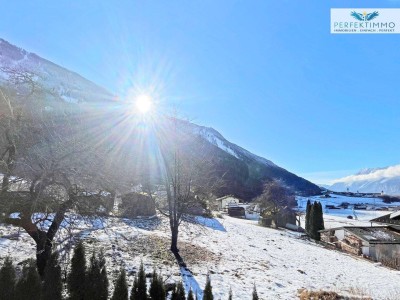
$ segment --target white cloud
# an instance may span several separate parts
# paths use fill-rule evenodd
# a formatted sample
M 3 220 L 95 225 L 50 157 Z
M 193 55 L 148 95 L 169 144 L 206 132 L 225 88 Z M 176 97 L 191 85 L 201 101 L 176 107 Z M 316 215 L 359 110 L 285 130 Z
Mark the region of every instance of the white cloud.
M 395 177 L 400 176 L 400 165 L 394 165 L 396 166 L 391 166 L 383 169 L 379 169 L 371 172 L 372 173 L 357 175 L 352 175 L 338 179 L 333 181 L 333 183 L 337 183 L 341 182 L 346 183 L 351 183 L 361 181 L 371 181 L 380 180 L 386 178 L 391 178 Z
M 329 185 L 333 184 L 335 180 L 339 177 L 342 177 L 347 174 L 356 172 L 356 170 L 336 170 L 332 171 L 321 171 L 302 173 L 298 173 L 299 176 L 304 178 L 316 184 L 320 184 Z

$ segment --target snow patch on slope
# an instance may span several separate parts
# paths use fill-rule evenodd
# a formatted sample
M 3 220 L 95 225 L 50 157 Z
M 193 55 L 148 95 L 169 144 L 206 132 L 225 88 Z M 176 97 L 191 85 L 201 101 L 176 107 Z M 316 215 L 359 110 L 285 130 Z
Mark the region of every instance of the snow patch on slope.
M 248 159 L 253 160 L 271 167 L 277 167 L 273 162 L 262 157 L 256 155 L 228 141 L 218 132 L 214 129 L 192 124 L 193 126 L 193 130 L 202 137 L 209 141 L 211 143 L 227 153 L 237 158 L 242 160 L 247 158 Z
M 226 143 L 212 132 L 207 130 L 201 129 L 200 129 L 199 133 L 206 139 L 211 143 L 215 145 L 222 150 L 233 156 L 237 158 L 239 158 L 239 157 L 234 150 L 229 147 Z

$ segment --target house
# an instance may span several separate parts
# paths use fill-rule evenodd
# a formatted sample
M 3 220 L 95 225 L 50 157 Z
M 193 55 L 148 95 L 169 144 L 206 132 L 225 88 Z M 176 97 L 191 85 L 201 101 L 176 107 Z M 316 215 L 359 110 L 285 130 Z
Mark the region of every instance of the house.
M 380 217 L 370 220 L 371 224 L 373 223 L 377 223 L 391 225 L 399 225 L 400 227 L 400 210 L 389 214 L 384 215 Z
M 382 264 L 398 269 L 400 269 L 400 226 L 386 226 L 360 227 L 351 226 L 347 227 L 341 227 L 328 229 L 320 231 L 321 235 L 321 241 L 349 253 L 356 255 L 362 255 L 371 259 L 372 260 L 382 262 Z
M 242 202 L 241 201 L 239 198 L 238 198 L 232 195 L 228 195 L 223 197 L 215 199 L 215 208 L 218 210 L 227 210 L 229 205 L 235 204 L 236 205 Z

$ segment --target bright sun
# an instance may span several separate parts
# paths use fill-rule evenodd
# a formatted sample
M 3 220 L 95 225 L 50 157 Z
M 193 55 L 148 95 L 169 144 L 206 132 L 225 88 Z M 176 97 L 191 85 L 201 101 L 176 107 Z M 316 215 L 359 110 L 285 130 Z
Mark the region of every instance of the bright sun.
M 140 113 L 145 114 L 151 110 L 153 103 L 152 99 L 149 95 L 143 94 L 141 95 L 140 95 L 136 98 L 136 102 L 135 103 L 137 108 Z

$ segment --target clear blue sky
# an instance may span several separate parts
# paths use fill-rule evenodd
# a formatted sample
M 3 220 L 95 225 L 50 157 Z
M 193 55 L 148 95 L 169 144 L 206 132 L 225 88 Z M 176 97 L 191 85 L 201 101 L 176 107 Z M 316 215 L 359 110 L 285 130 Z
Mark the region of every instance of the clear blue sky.
M 133 85 L 156 90 L 164 106 L 175 105 L 185 115 L 197 123 L 215 128 L 229 140 L 295 173 L 319 183 L 349 174 L 361 168 L 399 164 L 400 132 L 400 35 L 330 35 L 330 7 L 400 7 L 400 1 L 334 1 L 295 1 L 291 0 L 257 1 L 121 1 L 41 1 L 1 0 L 0 37 L 78 73 L 122 96 Z

